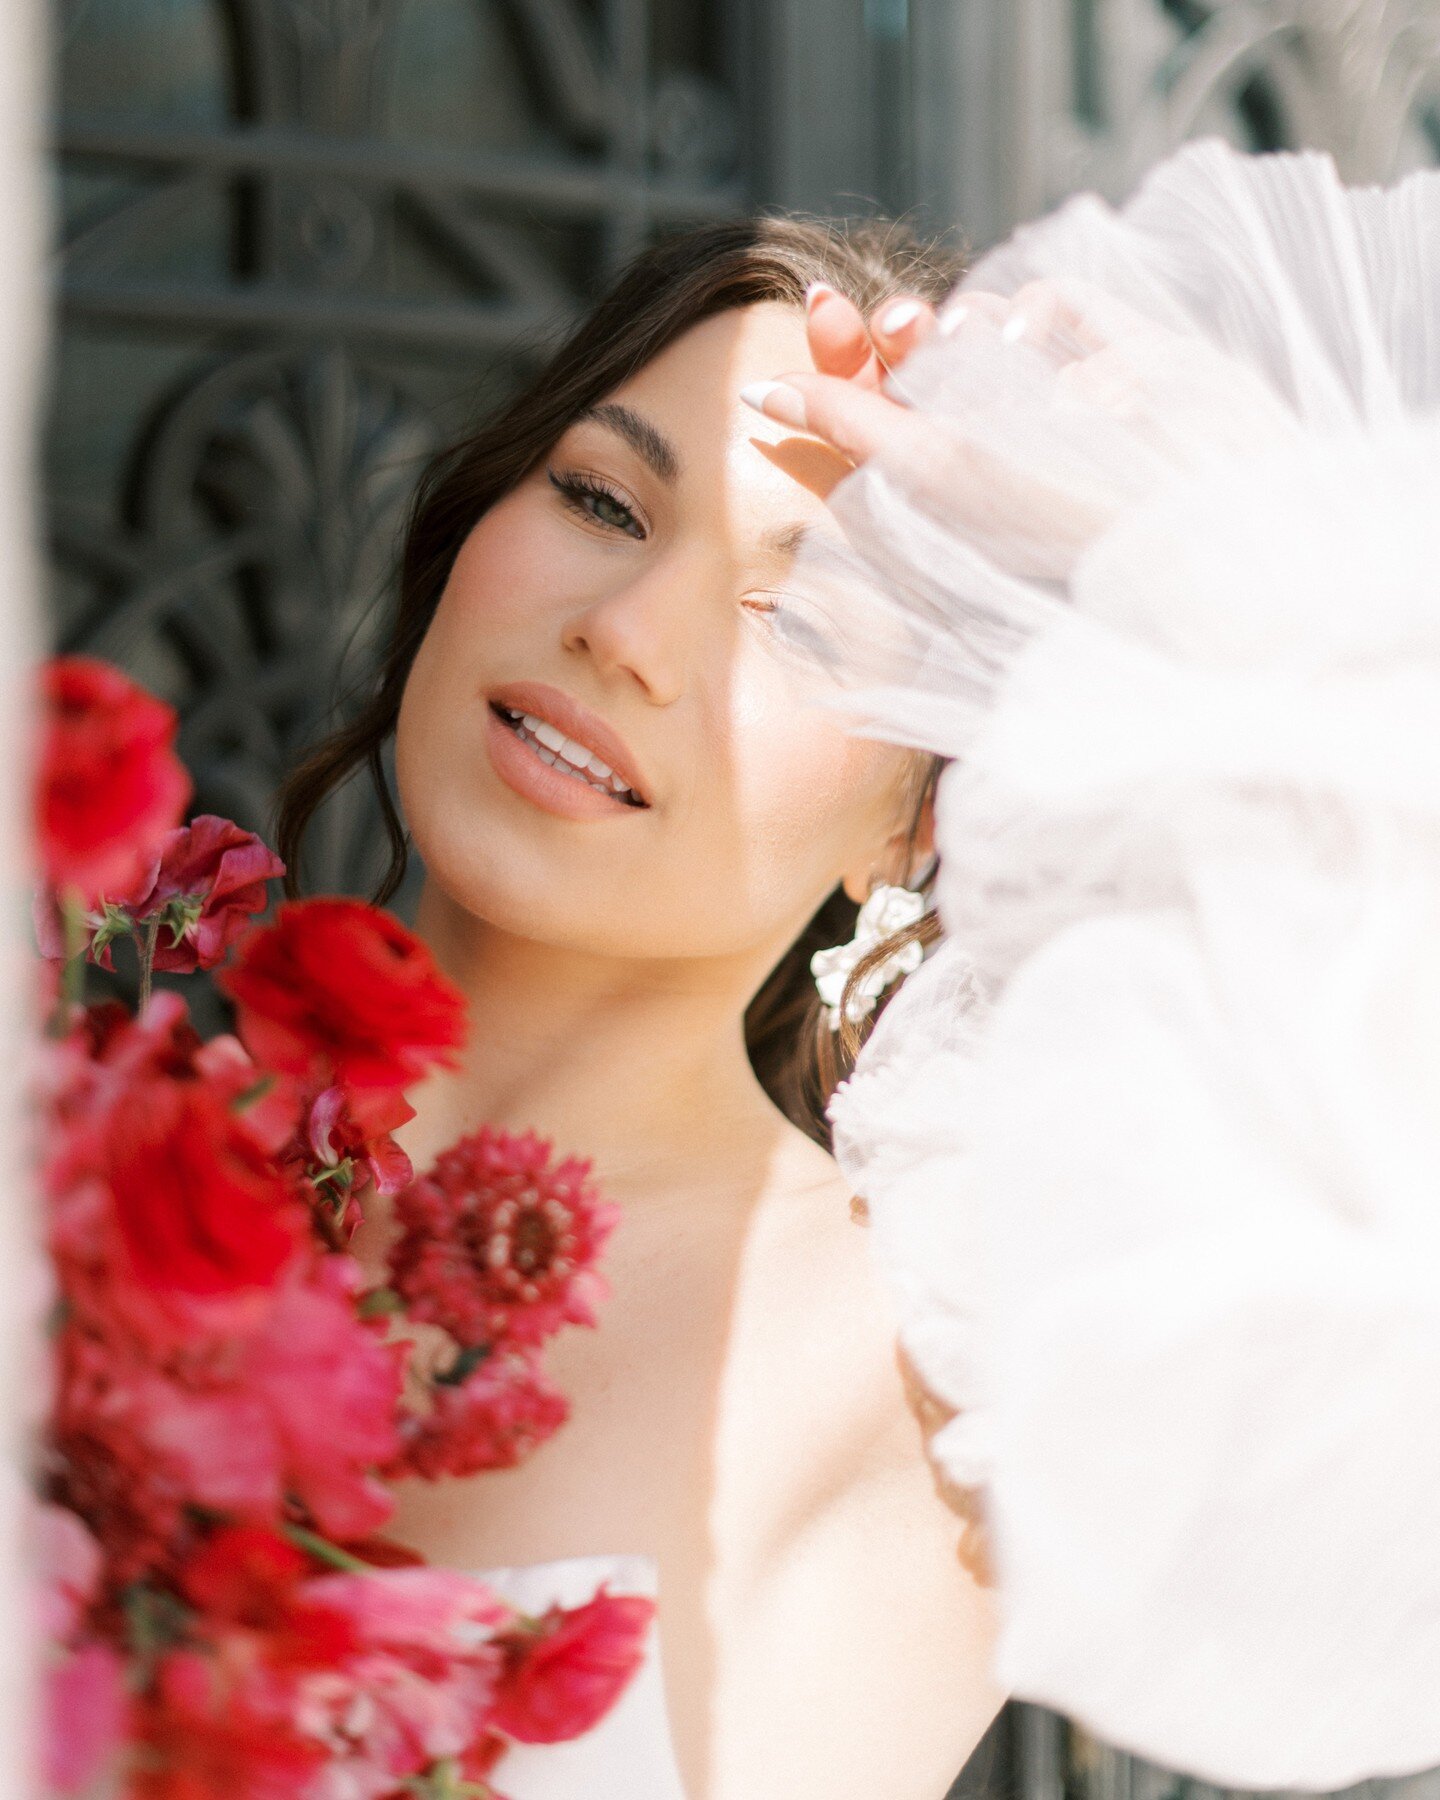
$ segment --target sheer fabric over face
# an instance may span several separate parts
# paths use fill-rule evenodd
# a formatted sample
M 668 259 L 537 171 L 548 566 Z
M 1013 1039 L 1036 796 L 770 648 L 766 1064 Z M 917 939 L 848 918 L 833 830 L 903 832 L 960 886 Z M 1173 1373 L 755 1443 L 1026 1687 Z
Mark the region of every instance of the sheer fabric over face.
M 936 1446 L 956 1481 L 987 1484 L 1002 1599 L 1001 1679 L 1123 1745 L 1224 1784 L 1323 1788 L 1440 1763 L 1440 500 L 1440 173 L 1385 191 L 1344 189 L 1326 158 L 1249 158 L 1203 143 L 1162 166 L 1123 211 L 1081 198 L 980 263 L 960 297 L 968 310 L 892 379 L 929 427 L 925 449 L 866 466 L 837 495 L 849 549 L 807 548 L 786 627 L 860 729 L 953 757 L 937 802 L 945 945 L 891 1007 L 833 1109 L 838 1156 L 869 1205 L 917 1368 L 961 1413 Z

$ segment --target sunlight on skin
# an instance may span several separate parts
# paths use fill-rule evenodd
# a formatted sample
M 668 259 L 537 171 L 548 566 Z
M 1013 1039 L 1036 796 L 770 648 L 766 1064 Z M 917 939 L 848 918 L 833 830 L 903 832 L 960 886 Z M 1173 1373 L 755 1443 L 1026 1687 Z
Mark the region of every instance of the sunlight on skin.
M 540 468 L 482 518 L 463 545 L 405 693 L 396 754 L 403 805 L 427 874 L 417 925 L 471 1002 L 472 1034 L 461 1066 L 418 1089 L 403 1145 L 418 1164 L 476 1123 L 531 1129 L 588 1155 L 625 1214 L 605 1257 L 613 1292 L 599 1332 L 573 1332 L 556 1344 L 550 1369 L 573 1403 L 572 1423 L 520 1470 L 401 1490 L 396 1534 L 441 1563 L 479 1568 L 622 1550 L 654 1556 L 661 1571 L 665 1676 L 677 1745 L 691 1800 L 738 1800 L 781 1790 L 792 1800 L 943 1789 L 998 1703 L 986 1676 L 989 1606 L 954 1561 L 952 1523 L 935 1501 L 893 1363 L 893 1329 L 843 1182 L 830 1159 L 775 1111 L 749 1069 L 740 1018 L 759 982 L 837 883 L 865 886 L 902 843 L 901 752 L 853 737 L 804 698 L 768 617 L 801 531 L 837 531 L 824 500 L 850 465 L 822 444 L 742 405 L 738 392 L 807 358 L 805 319 L 797 310 L 764 304 L 695 326 L 609 397 L 667 440 L 678 468 L 667 481 L 626 434 L 593 419 L 573 426 Z M 491 688 L 523 680 L 553 684 L 621 734 L 645 782 L 646 809 L 600 803 L 593 818 L 558 818 L 502 782 L 490 760 Z M 603 502 L 556 491 L 577 475 L 603 483 Z M 784 1741 L 784 1783 L 765 1775 Z M 375 1221 L 367 1252 L 380 1255 L 385 1224 Z

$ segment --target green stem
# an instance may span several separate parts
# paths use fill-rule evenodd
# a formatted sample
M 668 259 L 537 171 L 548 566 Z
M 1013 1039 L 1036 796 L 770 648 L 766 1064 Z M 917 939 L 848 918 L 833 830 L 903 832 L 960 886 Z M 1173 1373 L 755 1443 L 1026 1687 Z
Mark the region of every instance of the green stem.
M 161 920 L 157 914 L 146 922 L 140 949 L 140 977 L 139 1010 L 143 1013 L 151 996 L 154 962 Z
M 373 1566 L 306 1528 L 287 1520 L 281 1524 L 282 1534 L 298 1547 L 331 1567 L 345 1572 L 364 1573 L 372 1572 Z
M 68 1029 L 75 1013 L 84 1005 L 84 967 L 88 930 L 86 909 L 78 893 L 72 888 L 59 897 L 64 939 L 65 954 L 59 996 L 59 1022 L 62 1030 Z

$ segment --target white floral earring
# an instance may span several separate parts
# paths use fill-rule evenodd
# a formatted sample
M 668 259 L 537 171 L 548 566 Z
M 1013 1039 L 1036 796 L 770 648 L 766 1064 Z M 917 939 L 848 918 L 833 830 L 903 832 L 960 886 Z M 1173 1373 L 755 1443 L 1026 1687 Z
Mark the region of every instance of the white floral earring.
M 904 887 L 880 884 L 871 893 L 860 909 L 854 937 L 846 944 L 820 950 L 812 956 L 810 967 L 832 1032 L 840 1029 L 841 1007 L 849 977 L 858 963 L 886 938 L 915 923 L 925 914 L 924 895 Z M 910 941 L 867 973 L 845 1003 L 845 1014 L 851 1023 L 859 1023 L 873 1011 L 882 991 L 900 977 L 914 972 L 923 961 L 924 949 L 920 942 Z

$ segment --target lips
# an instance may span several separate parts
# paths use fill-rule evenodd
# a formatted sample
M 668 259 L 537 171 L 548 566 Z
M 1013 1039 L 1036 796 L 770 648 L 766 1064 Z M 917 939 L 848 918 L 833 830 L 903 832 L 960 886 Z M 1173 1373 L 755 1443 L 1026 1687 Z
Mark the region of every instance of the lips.
M 486 696 L 492 714 L 507 733 L 524 745 L 526 762 L 532 757 L 554 771 L 567 789 L 577 788 L 594 794 L 605 808 L 643 810 L 650 805 L 648 789 L 630 749 L 610 725 L 562 690 L 541 683 L 521 682 L 501 686 Z

